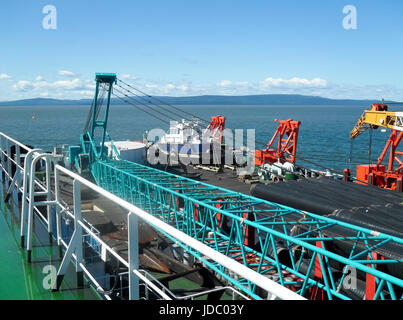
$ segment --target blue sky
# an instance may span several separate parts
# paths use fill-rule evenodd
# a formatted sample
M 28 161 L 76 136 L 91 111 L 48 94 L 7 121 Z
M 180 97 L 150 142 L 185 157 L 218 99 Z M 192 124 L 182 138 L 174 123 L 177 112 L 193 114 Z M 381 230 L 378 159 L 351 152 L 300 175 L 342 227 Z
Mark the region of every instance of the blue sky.
M 353 0 L 282 0 L 242 0 L 140 0 L 49 0 L 43 1 L 10 0 L 1 2 L 0 19 L 1 48 L 0 53 L 0 101 L 38 97 L 67 98 L 83 98 L 92 97 L 94 72 L 116 72 L 123 79 L 152 94 L 179 96 L 206 94 L 239 94 L 300 93 L 335 98 L 403 99 L 403 1 Z M 357 29 L 347 30 L 343 28 L 343 7 L 352 4 L 357 10 Z M 42 11 L 46 5 L 53 5 L 57 10 L 57 25 L 55 30 L 45 30 L 41 24 L 46 15 Z

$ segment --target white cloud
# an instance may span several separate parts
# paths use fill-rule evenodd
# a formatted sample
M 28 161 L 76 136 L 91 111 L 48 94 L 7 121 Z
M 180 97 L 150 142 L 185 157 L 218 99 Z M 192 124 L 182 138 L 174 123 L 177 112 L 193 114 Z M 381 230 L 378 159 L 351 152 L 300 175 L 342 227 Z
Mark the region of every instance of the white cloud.
M 137 78 L 129 74 L 123 74 L 118 77 L 124 80 L 136 80 Z
M 261 86 L 264 88 L 269 88 L 273 87 L 278 88 L 323 88 L 327 87 L 327 81 L 323 79 L 317 78 L 310 80 L 303 78 L 299 78 L 295 77 L 291 79 L 274 78 L 268 77 L 270 78 L 267 78 L 261 82 Z
M 158 88 L 158 85 L 152 84 L 146 84 L 145 87 L 149 89 L 154 89 Z
M 185 92 L 189 90 L 189 86 L 185 84 L 184 84 L 177 86 L 177 90 L 178 89 Z
M 18 91 L 25 91 L 29 90 L 34 89 L 34 85 L 30 81 L 20 80 L 13 86 L 14 89 Z
M 250 84 L 246 81 L 235 82 L 228 80 L 223 80 L 217 85 L 220 87 L 227 88 L 240 87 L 244 87 L 249 85 Z
M 4 73 L 0 74 L 0 80 L 5 80 L 12 79 L 10 78 L 12 77 L 7 74 Z
M 44 98 L 48 98 L 50 96 L 49 93 L 50 92 L 45 91 L 47 92 L 44 92 L 40 93 L 40 96 Z
M 253 82 L 245 81 L 225 80 L 207 83 L 195 82 L 188 79 L 169 81 L 162 79 L 145 79 L 137 78 L 136 87 L 148 94 L 156 96 L 184 96 L 207 95 L 235 95 L 274 94 L 295 94 L 320 96 L 329 98 L 352 99 L 374 99 L 399 100 L 403 93 L 403 89 L 390 85 L 357 85 L 345 83 L 336 83 L 320 78 L 306 78 L 292 77 L 287 79 L 268 77 Z M 77 77 L 51 81 L 45 80 L 42 76 L 38 76 L 32 80 L 25 80 L 13 81 L 12 86 L 14 94 L 5 92 L 4 100 L 11 99 L 12 96 L 20 98 L 45 97 L 55 97 L 71 99 L 90 98 L 94 95 L 95 84 L 94 80 Z M 124 75 L 126 79 L 131 75 Z M 8 94 L 10 98 L 6 98 Z
M 243 95 L 272 94 L 295 94 L 321 96 L 326 98 L 341 99 L 372 99 L 399 100 L 403 94 L 403 88 L 399 88 L 389 85 L 357 85 L 345 83 L 341 84 L 335 83 L 318 77 L 309 79 L 301 77 L 279 78 L 268 77 L 254 82 L 244 81 L 223 80 L 216 83 L 196 83 L 185 79 L 174 82 L 170 82 L 163 79 L 150 79 L 136 83 L 136 87 L 148 94 L 156 96 L 184 96 L 207 95 L 234 95 L 238 96 Z
M 81 98 L 92 98 L 94 95 L 94 91 L 90 90 L 80 90 L 75 92 L 81 96 Z
M 65 70 L 61 70 L 57 72 L 59 73 L 58 74 L 62 76 L 71 77 L 76 77 L 76 74 L 70 71 Z
M 58 89 L 73 90 L 77 90 L 85 88 L 85 86 L 81 80 L 77 78 L 76 78 L 72 80 L 62 80 L 51 83 L 47 83 L 46 87 L 47 86 L 52 87 Z
M 220 82 L 219 85 L 220 86 L 224 87 L 228 87 L 233 85 L 233 82 L 229 80 L 224 80 Z
M 13 85 L 13 89 L 18 92 L 24 93 L 30 98 L 39 96 L 42 97 L 53 97 L 74 99 L 78 99 L 90 97 L 94 94 L 94 90 L 95 86 L 91 81 L 84 81 L 78 78 L 73 79 L 69 80 L 62 80 L 51 82 L 44 80 L 42 76 L 37 76 L 34 81 L 21 80 Z

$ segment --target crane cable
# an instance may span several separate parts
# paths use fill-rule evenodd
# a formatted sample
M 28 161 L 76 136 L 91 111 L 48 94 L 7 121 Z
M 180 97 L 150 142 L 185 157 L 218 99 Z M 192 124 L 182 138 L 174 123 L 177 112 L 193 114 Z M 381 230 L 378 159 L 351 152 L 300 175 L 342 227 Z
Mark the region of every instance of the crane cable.
M 162 103 L 177 110 L 192 116 L 193 117 L 207 123 L 210 123 L 210 121 L 206 120 L 195 115 L 163 101 L 162 100 L 152 96 L 139 89 L 138 89 L 122 80 L 118 78 L 117 80 L 136 91 L 146 96 Z M 336 170 L 322 165 L 311 160 L 305 159 L 304 157 L 295 155 L 295 158 L 302 161 L 306 162 L 333 173 L 343 176 L 343 173 L 339 172 Z M 261 145 L 263 146 L 267 146 L 267 142 L 263 142 L 258 140 L 254 140 L 255 144 Z M 275 156 L 278 160 L 286 160 L 285 157 L 281 157 Z M 125 89 L 126 91 L 135 95 L 138 96 L 138 95 L 127 89 Z M 311 169 L 300 166 L 302 169 L 311 170 Z M 288 151 L 284 151 L 286 154 L 291 155 Z M 246 133 L 243 133 L 244 137 L 245 137 Z M 127 95 L 124 95 L 129 98 L 131 98 Z M 146 106 L 146 105 L 142 103 L 142 104 Z M 157 106 L 157 105 L 153 103 L 153 104 Z M 247 136 L 246 139 L 248 140 Z
M 150 109 L 154 111 L 154 112 L 166 117 L 167 118 L 173 121 L 175 121 L 177 120 L 173 118 L 164 114 L 164 113 L 160 111 L 155 109 L 155 108 L 144 103 L 132 97 L 127 94 L 126 94 L 120 90 L 116 88 L 113 90 L 115 91 L 121 95 L 125 96 L 126 98 L 131 100 L 138 104 L 142 105 L 145 107 Z
M 133 106 L 139 110 L 159 120 L 164 123 L 169 124 L 169 122 L 157 116 L 156 115 L 151 113 L 146 110 L 143 109 L 139 106 L 133 103 L 132 103 L 126 99 L 114 93 L 111 94 L 120 100 L 132 106 Z
M 144 92 L 123 81 L 124 80 L 116 79 L 121 82 L 127 86 L 149 98 L 151 98 L 159 102 L 176 110 L 186 114 L 192 117 L 200 120 L 207 123 L 209 123 L 211 122 L 207 120 L 199 117 L 178 107 L 163 101 Z
M 137 108 L 141 111 L 146 113 L 151 116 L 165 123 L 170 124 L 168 121 L 162 119 L 147 111 L 140 108 L 139 107 L 139 106 L 135 104 L 130 102 L 124 98 L 114 93 L 112 93 L 113 95 L 122 101 L 131 105 Z M 295 172 L 285 168 L 283 168 L 275 164 L 272 165 L 283 169 L 288 172 L 296 174 L 295 173 Z M 128 96 L 124 94 L 127 98 L 131 98 L 131 97 Z M 301 176 L 304 174 L 298 173 L 297 174 Z M 263 160 L 265 160 L 264 159 L 257 157 L 258 159 Z M 150 107 L 144 104 L 142 105 L 145 105 L 146 107 Z M 134 100 L 137 102 L 137 100 L 133 99 L 133 98 L 131 99 Z M 120 92 L 120 91 L 115 89 L 116 91 Z M 155 111 L 154 108 L 153 110 Z M 279 158 L 278 156 L 277 158 Z
M 159 114 L 168 118 L 172 121 L 179 122 L 178 119 L 172 118 L 172 117 L 165 114 L 160 111 L 155 109 L 155 107 L 159 108 L 161 106 L 153 104 L 153 105 L 154 106 L 148 105 L 129 95 L 125 93 L 120 90 L 115 88 L 114 90 L 115 90 L 120 94 L 133 101 L 138 104 L 140 104 L 147 108 L 148 108 Z M 182 123 L 183 126 L 189 128 L 189 129 L 193 129 L 195 128 L 185 123 Z M 122 88 L 132 94 L 134 93 L 129 90 L 124 88 Z M 191 122 L 193 121 L 191 120 L 186 118 L 183 120 L 187 120 Z M 170 124 L 169 122 L 165 121 L 163 122 Z M 182 115 L 181 115 L 176 114 L 180 117 L 182 117 Z M 129 102 L 126 99 L 125 102 Z M 122 86 L 117 85 L 120 87 Z M 117 96 L 116 94 L 113 95 Z M 173 113 L 172 111 L 169 112 Z M 149 114 L 151 113 L 146 112 Z M 160 118 L 157 119 L 161 120 Z M 132 105 L 134 105 L 133 102 Z
M 148 100 L 141 96 L 118 84 L 116 84 L 117 86 L 140 99 L 151 105 L 155 106 L 166 111 L 175 115 L 186 120 L 191 121 L 190 119 L 186 118 L 182 115 L 170 110 L 167 108 L 160 105 L 158 105 L 154 103 L 150 100 Z
M 84 129 L 84 133 L 88 131 L 90 124 L 91 120 L 91 116 L 95 111 L 95 118 L 97 119 L 101 108 L 99 107 L 103 105 L 104 98 L 106 91 L 105 87 L 102 86 L 101 88 L 103 89 L 99 95 L 99 97 L 97 100 L 97 105 L 95 105 L 95 97 L 91 105 L 90 111 L 88 115 Z

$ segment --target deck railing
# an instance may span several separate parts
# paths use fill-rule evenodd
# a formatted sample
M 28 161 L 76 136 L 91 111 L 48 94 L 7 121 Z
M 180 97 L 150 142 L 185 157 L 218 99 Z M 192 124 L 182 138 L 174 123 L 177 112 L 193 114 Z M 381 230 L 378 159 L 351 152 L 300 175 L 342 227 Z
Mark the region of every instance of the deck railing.
M 4 181 L 7 189 L 7 198 L 14 191 L 22 193 L 21 227 L 21 244 L 25 245 L 27 239 L 28 260 L 31 260 L 33 229 L 33 223 L 35 216 L 39 217 L 44 223 L 50 235 L 55 238 L 59 247 L 65 249 L 63 259 L 58 269 L 53 290 L 59 290 L 69 263 L 74 262 L 78 278 L 85 276 L 96 289 L 107 299 L 111 299 L 111 292 L 103 288 L 99 281 L 87 267 L 83 251 L 83 237 L 89 237 L 95 241 L 112 256 L 128 269 L 129 288 L 129 299 L 145 299 L 140 293 L 151 293 L 159 299 L 192 299 L 207 292 L 181 297 L 176 296 L 148 273 L 139 269 L 138 223 L 140 219 L 179 242 L 200 253 L 205 257 L 227 269 L 231 273 L 247 280 L 266 291 L 271 299 L 299 300 L 304 298 L 278 283 L 213 249 L 128 202 L 109 192 L 70 170 L 58 164 L 59 159 L 58 155 L 46 153 L 39 149 L 32 149 L 12 138 L 0 132 L 0 168 L 5 177 Z M 87 187 L 128 211 L 128 259 L 126 260 L 100 238 L 99 234 L 82 216 L 81 186 Z M 69 207 L 62 199 L 60 193 L 60 179 L 61 175 L 71 178 L 73 182 L 73 208 Z M 67 215 L 74 223 L 74 232 L 67 243 L 62 235 L 62 215 Z M 234 297 L 249 298 L 231 287 L 219 287 L 211 290 L 230 290 Z M 43 165 L 45 170 L 43 182 L 36 178 L 37 165 Z M 47 212 L 46 216 L 38 209 L 46 206 Z M 53 225 L 52 208 L 54 209 L 54 215 L 56 226 Z M 38 196 L 44 197 L 44 200 L 36 200 Z M 139 290 L 143 286 L 147 290 Z

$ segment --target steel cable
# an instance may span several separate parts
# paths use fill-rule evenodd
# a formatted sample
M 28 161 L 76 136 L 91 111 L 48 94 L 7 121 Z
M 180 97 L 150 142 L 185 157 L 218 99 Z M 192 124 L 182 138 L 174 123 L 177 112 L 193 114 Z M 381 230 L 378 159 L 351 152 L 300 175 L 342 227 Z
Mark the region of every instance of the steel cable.
M 165 102 L 144 92 L 144 91 L 140 90 L 120 79 L 116 79 L 120 82 L 138 92 L 161 103 L 193 117 L 207 123 L 210 123 L 210 121 L 206 120 L 173 105 Z M 339 171 L 332 168 L 327 167 L 316 162 L 305 158 L 296 154 L 295 156 L 296 159 L 306 162 L 325 170 L 338 175 L 343 176 L 343 172 L 339 172 Z M 258 145 L 267 146 L 267 142 L 260 141 L 255 139 L 254 143 Z M 272 155 L 279 160 L 286 160 L 285 157 L 280 157 Z M 134 95 L 139 96 L 128 89 L 124 89 L 128 92 Z M 248 141 L 249 140 L 245 133 L 243 133 L 244 138 Z M 300 165 L 299 165 L 302 169 L 311 170 L 310 168 L 306 168 Z M 288 151 L 284 151 L 285 154 L 291 155 Z M 149 101 L 147 102 L 157 105 Z M 127 94 L 126 97 L 130 98 Z M 169 112 L 173 113 L 172 111 Z

